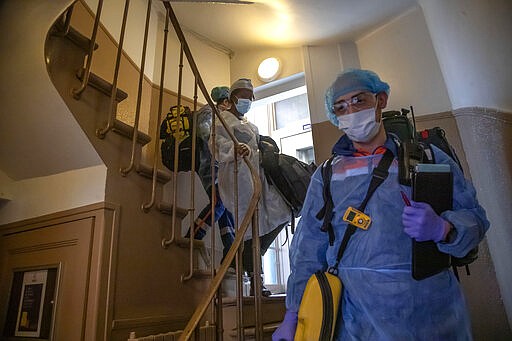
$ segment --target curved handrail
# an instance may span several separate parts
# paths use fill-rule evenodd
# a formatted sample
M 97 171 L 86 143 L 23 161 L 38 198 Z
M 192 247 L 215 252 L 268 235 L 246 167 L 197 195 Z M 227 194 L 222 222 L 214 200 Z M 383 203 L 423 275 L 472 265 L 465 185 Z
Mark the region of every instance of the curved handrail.
M 200 320 L 217 291 L 230 265 L 243 242 L 244 236 L 248 227 L 257 208 L 262 189 L 259 177 L 258 170 L 254 168 L 247 156 L 244 156 L 243 159 L 249 169 L 253 185 L 253 193 L 249 202 L 248 208 L 237 231 L 235 239 L 230 249 L 226 255 L 217 273 L 213 279 L 208 292 L 198 306 L 185 328 L 179 340 L 188 340 L 197 326 Z M 228 134 L 233 142 L 238 144 L 238 140 L 230 129 L 227 129 L 228 125 L 214 104 L 205 86 L 191 52 L 180 25 L 174 12 L 169 2 L 162 2 L 168 11 L 171 22 L 180 41 L 184 52 L 200 89 L 213 111 L 213 114 L 220 120 L 221 124 L 225 127 Z M 191 238 L 193 238 L 192 230 L 191 232 Z

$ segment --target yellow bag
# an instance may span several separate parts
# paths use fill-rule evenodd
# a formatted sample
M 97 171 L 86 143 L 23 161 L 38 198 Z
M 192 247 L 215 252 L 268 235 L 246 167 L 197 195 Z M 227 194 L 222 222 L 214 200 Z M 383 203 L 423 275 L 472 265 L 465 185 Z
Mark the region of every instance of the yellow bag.
M 302 299 L 298 314 L 298 322 L 294 341 L 311 341 L 316 340 L 323 341 L 332 340 L 342 291 L 342 285 L 341 281 L 337 276 L 327 272 L 318 271 L 309 278 Z

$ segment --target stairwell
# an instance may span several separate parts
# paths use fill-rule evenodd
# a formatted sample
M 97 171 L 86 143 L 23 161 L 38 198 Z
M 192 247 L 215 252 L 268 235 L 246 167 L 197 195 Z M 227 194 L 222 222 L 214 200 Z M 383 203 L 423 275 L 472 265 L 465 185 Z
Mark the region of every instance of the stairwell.
M 172 204 L 166 201 L 172 174 L 161 166 L 157 171 L 156 201 L 151 209 L 142 210 L 142 206 L 150 201 L 153 172 L 153 167 L 148 164 L 148 152 L 143 152 L 143 146 L 154 145 L 146 150 L 152 151 L 160 148 L 145 132 L 137 131 L 134 170 L 124 175 L 119 170 L 129 165 L 134 127 L 115 118 L 111 131 L 102 139 L 97 136 L 97 130 L 107 125 L 112 84 L 92 73 L 86 88 L 79 100 L 73 97 L 71 89 L 78 88 L 83 77 L 83 66 L 90 40 L 71 27 L 65 35 L 59 19 L 49 32 L 45 46 L 45 59 L 51 80 L 67 107 L 106 167 L 105 191 L 104 202 L 99 208 L 106 207 L 109 213 L 104 216 L 104 224 L 113 228 L 100 231 L 100 240 L 92 244 L 90 253 L 83 256 L 85 262 L 99 267 L 98 271 L 89 271 L 86 286 L 98 287 L 98 295 L 90 295 L 95 302 L 84 300 L 83 305 L 94 305 L 94 309 L 85 311 L 93 313 L 81 327 L 81 339 L 112 340 L 159 340 L 177 338 L 192 314 L 203 294 L 207 292 L 211 282 L 210 272 L 204 269 L 210 262 L 209 252 L 202 241 L 193 241 L 195 248 L 193 262 L 195 270 L 190 280 L 182 280 L 188 274 L 189 240 L 180 237 L 182 221 L 188 214 L 187 210 L 177 207 L 173 209 Z M 237 340 L 236 323 L 235 277 L 229 274 L 224 281 L 223 320 L 223 339 Z M 264 340 L 268 339 L 284 314 L 284 297 L 263 298 L 262 306 L 264 310 Z M 244 321 L 244 334 L 247 340 L 255 338 L 254 298 L 245 297 L 243 301 Z M 197 334 L 200 340 L 217 340 L 215 322 L 208 313 L 202 318 L 201 329 Z M 6 227 L 6 231 L 14 231 L 21 236 L 33 232 L 28 223 L 14 223 Z M 175 214 L 175 241 L 165 248 L 161 246 L 161 240 L 171 238 L 173 210 Z M 127 99 L 128 94 L 120 89 L 116 89 L 115 106 Z M 65 339 L 68 334 L 57 325 L 54 332 L 58 339 Z M 73 281 L 63 270 L 61 275 L 68 281 Z M 2 201 L 9 200 L 9 195 L 2 192 Z M 59 322 L 65 321 L 65 316 L 60 316 Z M 44 221 L 53 221 L 53 216 Z M 90 262 L 97 258 L 103 261 Z

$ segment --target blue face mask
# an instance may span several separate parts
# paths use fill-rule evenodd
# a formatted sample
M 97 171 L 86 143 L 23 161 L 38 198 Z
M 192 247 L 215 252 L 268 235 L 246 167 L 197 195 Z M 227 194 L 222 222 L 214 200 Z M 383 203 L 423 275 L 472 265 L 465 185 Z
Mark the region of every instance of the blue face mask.
M 240 98 L 242 99 L 238 99 L 237 103 L 235 105 L 237 110 L 240 114 L 245 115 L 250 109 L 252 102 L 250 99 L 246 99 Z

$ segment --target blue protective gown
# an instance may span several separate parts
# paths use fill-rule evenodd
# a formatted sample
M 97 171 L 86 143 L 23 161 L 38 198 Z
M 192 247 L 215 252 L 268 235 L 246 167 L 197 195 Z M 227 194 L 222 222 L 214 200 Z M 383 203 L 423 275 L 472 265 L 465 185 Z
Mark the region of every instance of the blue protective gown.
M 373 219 L 367 231 L 359 229 L 352 235 L 338 269 L 344 288 L 342 303 L 336 329 L 336 340 L 471 340 L 471 326 L 465 301 L 459 283 L 450 269 L 420 281 L 414 280 L 411 275 L 411 238 L 403 232 L 402 215 L 404 204 L 400 194 L 401 189 L 411 197 L 411 188 L 398 183 L 398 163 L 396 157 L 390 168 L 388 177 L 374 193 L 364 212 Z M 323 205 L 321 168 L 317 169 L 311 181 L 302 211 L 302 216 L 290 247 L 291 274 L 288 280 L 287 299 L 287 310 L 298 311 L 305 286 L 310 275 L 319 270 L 324 270 L 335 264 L 337 252 L 347 225 L 341 218 L 348 206 L 358 207 L 366 195 L 373 168 L 377 165 L 383 155 L 353 157 L 354 148 L 350 140 L 343 136 L 332 150 L 337 156 L 333 162 L 333 173 L 330 187 L 334 204 L 334 216 L 332 221 L 336 238 L 333 246 L 329 246 L 328 234 L 320 231 L 321 223 L 315 216 Z M 453 210 L 442 213 L 442 217 L 452 223 L 458 233 L 452 244 L 437 243 L 439 250 L 457 256 L 463 256 L 480 242 L 489 226 L 484 210 L 477 202 L 474 188 L 464 177 L 457 165 L 444 152 L 433 146 L 436 163 L 450 163 L 454 182 Z M 389 137 L 384 145 L 397 155 L 395 143 Z

